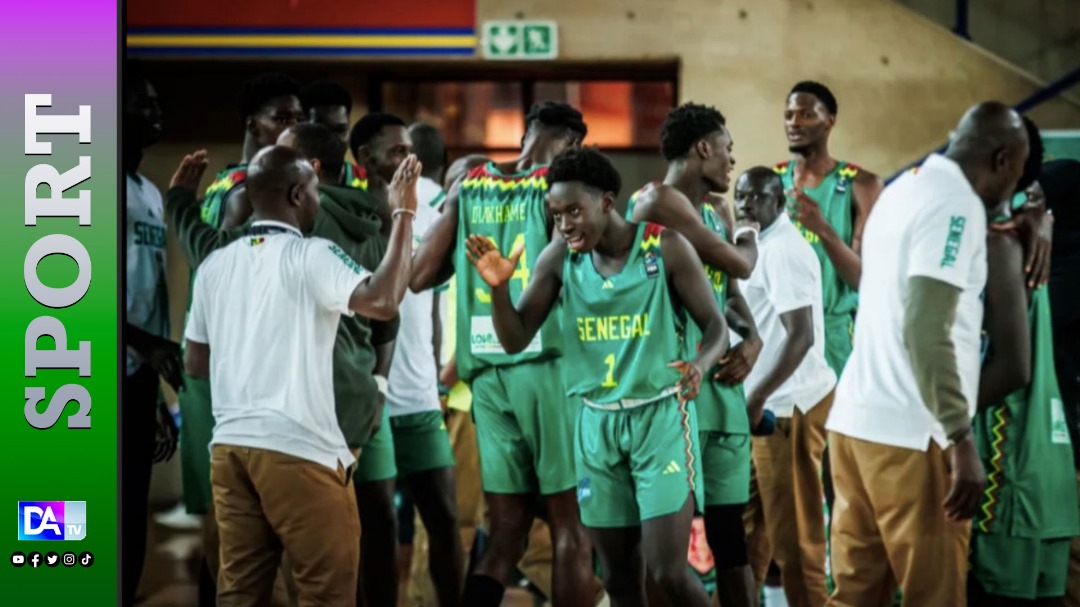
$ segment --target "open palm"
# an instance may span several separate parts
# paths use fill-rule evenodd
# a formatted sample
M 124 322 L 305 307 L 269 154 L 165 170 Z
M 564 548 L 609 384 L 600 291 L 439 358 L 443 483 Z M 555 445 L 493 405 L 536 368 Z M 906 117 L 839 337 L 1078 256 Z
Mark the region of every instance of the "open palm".
M 524 249 L 521 245 L 512 253 L 509 259 L 504 257 L 489 238 L 478 235 L 470 235 L 466 242 L 466 253 L 469 260 L 476 268 L 483 280 L 491 287 L 497 287 L 506 283 L 512 276 Z

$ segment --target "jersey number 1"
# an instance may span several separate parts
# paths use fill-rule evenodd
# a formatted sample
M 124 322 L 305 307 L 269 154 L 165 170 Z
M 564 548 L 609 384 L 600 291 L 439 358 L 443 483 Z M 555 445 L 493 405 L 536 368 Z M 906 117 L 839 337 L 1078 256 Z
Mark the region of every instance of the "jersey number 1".
M 519 259 L 518 265 L 511 277 L 511 280 L 521 280 L 521 292 L 524 292 L 527 287 L 530 276 L 530 271 L 528 265 L 528 255 L 526 248 Z M 480 303 L 491 304 L 491 298 L 490 291 L 484 287 L 476 287 L 475 294 Z M 519 233 L 515 238 L 510 249 L 506 254 L 509 255 L 519 246 L 523 246 L 525 242 L 525 238 L 524 233 Z M 489 237 L 493 244 L 498 248 L 498 244 L 493 237 Z
M 601 387 L 608 388 L 612 388 L 617 387 L 618 383 L 614 377 L 614 373 L 616 358 L 614 354 L 609 354 L 605 359 L 605 363 L 608 368 L 606 377 L 604 381 L 601 385 Z

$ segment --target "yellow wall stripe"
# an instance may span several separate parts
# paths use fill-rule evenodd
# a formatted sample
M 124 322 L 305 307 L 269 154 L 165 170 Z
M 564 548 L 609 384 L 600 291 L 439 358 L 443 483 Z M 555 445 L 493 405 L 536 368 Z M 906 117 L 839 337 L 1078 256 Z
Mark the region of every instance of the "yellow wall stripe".
M 456 47 L 476 46 L 478 37 L 471 35 L 395 36 L 377 35 L 128 35 L 126 41 L 128 46 L 148 48 L 161 47 L 248 47 L 252 48 L 267 47 L 330 47 L 353 48 Z

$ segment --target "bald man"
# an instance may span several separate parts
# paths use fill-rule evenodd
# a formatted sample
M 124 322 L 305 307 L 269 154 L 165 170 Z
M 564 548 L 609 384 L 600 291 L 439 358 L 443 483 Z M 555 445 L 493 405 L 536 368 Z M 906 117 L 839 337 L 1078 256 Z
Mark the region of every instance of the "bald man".
M 375 272 L 364 269 L 329 239 L 302 237 L 313 228 L 318 208 L 317 176 L 311 164 L 294 150 L 277 145 L 260 151 L 248 166 L 247 193 L 254 215 L 246 237 L 214 252 L 202 263 L 193 286 L 192 308 L 186 330 L 185 367 L 190 376 L 211 379 L 215 424 L 211 447 L 213 505 L 219 530 L 221 563 L 217 591 L 218 605 L 250 607 L 268 604 L 282 551 L 288 552 L 301 604 L 331 606 L 355 604 L 360 529 L 355 495 L 350 481 L 357 451 L 350 448 L 336 418 L 332 365 L 336 333 L 341 317 L 358 313 L 380 321 L 394 318 L 407 287 L 411 266 L 412 221 L 416 205 L 415 186 L 420 167 L 412 155 L 402 164 L 390 187 L 393 227 L 387 254 Z M 204 151 L 186 157 L 173 182 L 195 183 L 206 165 Z
M 983 315 L 981 296 L 987 281 L 986 231 L 989 212 L 1014 193 L 1030 149 L 1024 124 L 1016 113 L 998 102 L 977 104 L 964 115 L 945 155 L 932 155 L 917 171 L 904 175 L 884 190 L 864 228 L 859 314 L 856 320 L 853 352 L 837 386 L 834 404 L 827 423 L 836 496 L 832 532 L 832 572 L 836 586 L 828 605 L 851 607 L 888 606 L 899 584 L 905 605 L 953 607 L 965 605 L 970 519 L 977 509 L 986 478 L 973 438 L 971 421 L 978 397 L 980 374 L 980 337 Z

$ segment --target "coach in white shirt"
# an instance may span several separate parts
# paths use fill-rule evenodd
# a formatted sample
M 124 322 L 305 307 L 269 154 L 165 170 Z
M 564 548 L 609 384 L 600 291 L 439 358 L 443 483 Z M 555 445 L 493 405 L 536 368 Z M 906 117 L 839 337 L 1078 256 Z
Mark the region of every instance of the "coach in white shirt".
M 983 315 L 982 295 L 987 275 L 986 238 L 987 212 L 1013 193 L 1028 153 L 1027 133 L 1018 115 L 1002 104 L 985 102 L 966 112 L 945 154 L 931 156 L 917 171 L 906 174 L 884 190 L 866 224 L 863 242 L 859 313 L 856 320 L 853 353 L 841 377 L 828 424 L 832 470 L 836 496 L 832 527 L 832 571 L 836 586 L 829 605 L 857 607 L 888 604 L 898 583 L 906 604 L 933 607 L 966 605 L 970 519 L 978 506 L 986 479 L 971 433 L 980 375 L 980 337 Z
M 288 553 L 301 604 L 326 606 L 355 605 L 359 554 L 359 520 L 351 476 L 355 455 L 348 447 L 335 415 L 331 357 L 340 316 L 358 313 L 383 321 L 394 317 L 408 284 L 418 162 L 411 156 L 400 166 L 391 188 L 393 227 L 386 256 L 374 274 L 359 266 L 328 239 L 301 237 L 311 228 L 318 209 L 317 176 L 309 163 L 289 148 L 275 146 L 261 150 L 249 164 L 246 185 L 255 220 L 248 236 L 212 253 L 202 264 L 193 287 L 193 299 L 186 333 L 185 364 L 191 377 L 210 377 L 216 426 L 210 448 L 214 509 L 220 532 L 221 565 L 218 580 L 218 604 L 224 607 L 267 605 L 283 548 Z
M 758 490 L 752 507 L 761 508 L 765 530 L 755 529 L 753 533 L 765 533 L 772 548 L 772 557 L 780 568 L 786 597 L 790 605 L 823 605 L 827 597 L 825 581 L 824 493 L 820 470 L 825 443 L 825 423 L 831 404 L 837 377 L 826 361 L 820 263 L 812 249 L 784 211 L 785 197 L 780 177 L 770 168 L 754 167 L 739 177 L 734 194 L 740 218 L 759 223 L 761 230 L 758 242 L 758 262 L 749 279 L 738 282 L 763 342 L 763 350 L 745 382 L 751 424 L 756 428 L 766 408 L 777 417 L 776 430 L 770 435 L 753 437 L 752 453 Z M 767 562 L 755 564 L 765 568 Z

